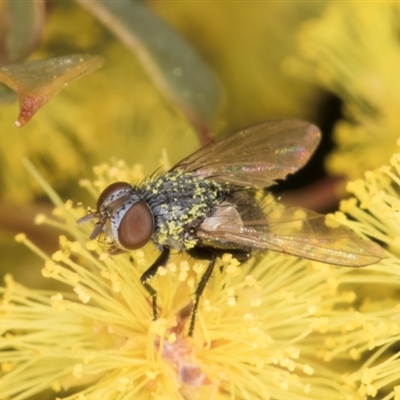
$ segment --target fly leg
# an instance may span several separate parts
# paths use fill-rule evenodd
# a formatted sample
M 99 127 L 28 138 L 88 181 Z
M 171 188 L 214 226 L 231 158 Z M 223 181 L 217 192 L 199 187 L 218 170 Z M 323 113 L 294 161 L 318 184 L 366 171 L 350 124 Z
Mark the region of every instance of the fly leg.
M 142 275 L 140 279 L 141 283 L 150 295 L 152 299 L 152 304 L 153 320 L 157 320 L 157 293 L 155 289 L 147 282 L 152 279 L 156 273 L 159 267 L 164 267 L 167 263 L 170 256 L 170 248 L 164 248 L 159 256 L 155 261 Z
M 242 250 L 237 249 L 231 250 L 225 250 L 210 248 L 204 248 L 196 247 L 187 251 L 189 255 L 196 259 L 209 260 L 210 262 L 206 270 L 201 278 L 199 283 L 195 291 L 195 298 L 191 315 L 188 334 L 191 338 L 193 335 L 197 312 L 200 298 L 205 288 L 207 283 L 211 276 L 215 265 L 216 259 L 223 256 L 223 254 L 227 253 L 231 254 L 240 262 L 248 260 L 250 256 L 249 252 Z
M 195 298 L 191 315 L 189 328 L 188 335 L 192 337 L 194 330 L 196 317 L 200 298 L 211 275 L 216 261 L 216 256 L 213 256 L 210 260 L 210 262 L 197 287 L 195 293 Z

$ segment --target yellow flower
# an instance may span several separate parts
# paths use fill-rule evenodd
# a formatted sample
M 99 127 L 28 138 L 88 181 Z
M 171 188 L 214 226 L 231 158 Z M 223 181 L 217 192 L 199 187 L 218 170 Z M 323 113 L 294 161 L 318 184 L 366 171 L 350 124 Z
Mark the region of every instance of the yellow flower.
M 300 58 L 287 62 L 287 67 L 297 74 L 333 93 L 340 97 L 344 106 L 344 119 L 337 124 L 334 133 L 338 149 L 327 159 L 327 167 L 334 174 L 347 176 L 352 179 L 361 177 L 367 169 L 379 168 L 391 155 L 400 131 L 398 112 L 400 104 L 400 89 L 398 77 L 398 66 L 400 62 L 399 26 L 400 22 L 400 2 L 371 2 L 364 4 L 356 2 L 333 2 L 325 11 L 321 18 L 307 22 L 298 34 Z
M 352 343 L 351 351 L 355 357 L 364 356 L 362 365 L 358 370 L 345 378 L 349 385 L 358 387 L 358 392 L 363 396 L 367 395 L 383 399 L 400 399 L 400 387 L 398 383 L 400 378 L 400 354 L 397 347 L 400 337 L 400 298 L 399 294 L 400 284 L 400 198 L 399 194 L 400 178 L 400 152 L 393 155 L 390 161 L 390 166 L 383 166 L 378 170 L 366 173 L 364 179 L 348 183 L 348 191 L 354 194 L 355 198 L 342 202 L 341 209 L 357 221 L 349 222 L 352 228 L 372 236 L 386 245 L 390 251 L 385 259 L 378 264 L 363 271 L 352 271 L 346 278 L 347 283 L 357 289 L 359 306 L 342 325 L 343 335 L 342 339 Z
M 37 223 L 44 222 L 64 228 L 66 235 L 60 237 L 60 249 L 49 257 L 22 235 L 17 237 L 45 260 L 42 276 L 63 282 L 65 290 L 57 292 L 36 291 L 24 288 L 7 276 L 0 312 L 2 331 L 0 362 L 3 371 L 0 381 L 3 396 L 15 399 L 24 399 L 51 387 L 64 399 L 131 399 L 155 397 L 160 399 L 247 398 L 276 399 L 361 399 L 350 382 L 342 380 L 342 374 L 355 372 L 354 351 L 350 351 L 355 337 L 342 340 L 343 326 L 356 296 L 353 291 L 339 287 L 353 271 L 271 253 L 242 266 L 228 254 L 222 258 L 202 296 L 193 338 L 188 337 L 188 321 L 195 287 L 206 265 L 178 253 L 154 278 L 152 284 L 158 293 L 159 319 L 152 321 L 150 298 L 138 279 L 156 256 L 156 250 L 152 247 L 115 256 L 107 255 L 107 243 L 87 240 L 92 227 L 75 223 L 85 213 L 82 207 L 73 207 L 72 201 L 63 204 L 55 192 L 42 181 L 42 185 L 55 204 L 55 218 L 38 217 Z M 139 166 L 129 169 L 122 161 L 111 165 L 103 165 L 95 169 L 97 176 L 95 182 L 83 181 L 83 185 L 96 196 L 103 187 L 115 180 L 135 181 L 142 177 Z

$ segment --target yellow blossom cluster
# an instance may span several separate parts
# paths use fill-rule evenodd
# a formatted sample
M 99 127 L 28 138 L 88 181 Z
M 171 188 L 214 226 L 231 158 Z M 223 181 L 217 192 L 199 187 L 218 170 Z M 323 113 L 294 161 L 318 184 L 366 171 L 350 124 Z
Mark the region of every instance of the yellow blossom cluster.
M 299 57 L 288 59 L 286 63 L 286 69 L 323 88 L 337 95 L 343 102 L 343 118 L 336 125 L 334 133 L 338 149 L 327 158 L 327 166 L 331 173 L 338 175 L 345 175 L 351 179 L 360 178 L 367 169 L 377 168 L 386 163 L 392 152 L 399 134 L 398 109 L 400 105 L 398 71 L 400 59 L 399 27 L 400 15 L 400 2 L 368 2 L 362 5 L 357 2 L 338 2 L 332 1 L 324 11 L 320 18 L 308 20 L 297 33 Z
M 153 246 L 115 256 L 107 254 L 107 242 L 87 240 L 92 227 L 76 225 L 76 219 L 84 215 L 85 210 L 69 201 L 65 204 L 46 183 L 41 181 L 42 185 L 55 204 L 54 217 L 39 216 L 37 222 L 55 225 L 64 229 L 65 235 L 60 236 L 60 249 L 51 255 L 45 254 L 23 235 L 16 237 L 44 259 L 43 276 L 61 282 L 66 289 L 55 292 L 35 291 L 23 287 L 7 277 L 0 310 L 2 331 L 0 360 L 2 371 L 0 382 L 5 398 L 24 399 L 51 387 L 61 399 L 128 399 L 149 397 L 177 399 L 228 398 L 297 399 L 362 399 L 363 395 L 357 385 L 357 379 L 365 381 L 366 371 L 358 378 L 359 359 L 363 353 L 381 347 L 389 332 L 396 335 L 395 322 L 379 330 L 359 308 L 358 284 L 363 281 L 368 284 L 386 276 L 391 267 L 388 261 L 372 267 L 359 275 L 351 269 L 335 267 L 274 253 L 265 254 L 248 263 L 240 264 L 228 254 L 221 259 L 201 299 L 196 327 L 192 338 L 188 336 L 188 323 L 194 290 L 206 265 L 177 253 L 166 268 L 161 268 L 152 283 L 158 294 L 159 318 L 153 322 L 150 300 L 139 279 L 141 274 L 158 254 Z M 142 178 L 139 166 L 128 168 L 122 161 L 95 168 L 96 180 L 80 182 L 96 196 L 110 181 L 121 180 L 135 181 Z M 363 221 L 353 224 L 359 232 L 374 235 L 374 229 Z M 371 378 L 370 386 L 374 387 L 375 381 Z

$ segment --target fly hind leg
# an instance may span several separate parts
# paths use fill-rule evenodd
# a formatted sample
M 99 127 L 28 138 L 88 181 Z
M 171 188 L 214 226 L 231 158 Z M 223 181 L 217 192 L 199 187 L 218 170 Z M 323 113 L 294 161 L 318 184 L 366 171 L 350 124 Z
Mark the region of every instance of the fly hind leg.
M 206 270 L 201 278 L 199 283 L 195 291 L 195 297 L 193 305 L 193 309 L 191 315 L 188 335 L 191 337 L 194 331 L 196 317 L 200 298 L 206 286 L 206 285 L 212 274 L 215 264 L 217 258 L 222 256 L 227 253 L 230 254 L 240 262 L 247 261 L 250 257 L 250 253 L 246 251 L 237 249 L 231 250 L 225 250 L 210 248 L 195 247 L 187 251 L 190 256 L 196 259 L 209 260 L 210 262 Z

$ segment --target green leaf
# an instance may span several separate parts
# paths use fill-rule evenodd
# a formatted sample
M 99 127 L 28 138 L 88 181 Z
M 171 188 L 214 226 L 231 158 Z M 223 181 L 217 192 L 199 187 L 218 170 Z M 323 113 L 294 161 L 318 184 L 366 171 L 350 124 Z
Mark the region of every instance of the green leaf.
M 145 69 L 166 97 L 173 101 L 197 129 L 199 133 L 207 135 L 210 130 L 209 126 L 214 120 L 221 104 L 222 96 L 218 80 L 213 73 L 191 46 L 166 23 L 155 15 L 139 1 L 118 1 L 96 0 L 91 1 L 75 0 L 96 16 L 128 46 L 137 55 Z M 203 137 L 203 142 L 207 141 L 207 137 Z
M 102 57 L 91 55 L 76 55 L 63 56 L 46 60 L 29 61 L 22 64 L 16 64 L 0 68 L 0 82 L 2 82 L 18 93 L 20 105 L 20 113 L 15 124 L 20 127 L 26 124 L 38 110 L 63 88 L 73 81 L 93 71 L 101 66 L 103 62 Z
M 26 58 L 35 48 L 39 42 L 41 36 L 45 18 L 45 0 L 26 0 L 22 1 L 14 0 L 4 0 L 0 9 L 0 65 L 15 63 Z

